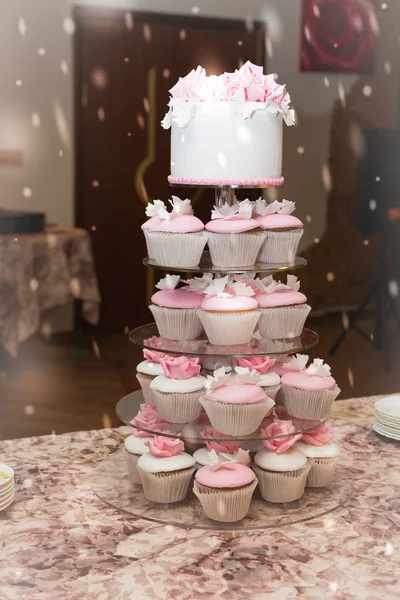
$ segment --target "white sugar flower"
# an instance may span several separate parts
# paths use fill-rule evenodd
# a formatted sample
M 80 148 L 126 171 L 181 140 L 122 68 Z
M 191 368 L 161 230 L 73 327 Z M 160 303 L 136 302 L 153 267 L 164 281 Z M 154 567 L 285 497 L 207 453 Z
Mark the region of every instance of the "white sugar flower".
M 280 213 L 278 214 L 291 214 L 295 209 L 295 203 L 287 200 L 283 200 L 281 204 L 281 206 L 278 212 Z
M 300 282 L 296 276 L 292 275 L 287 275 L 287 287 L 294 291 L 299 291 L 300 287 Z
M 193 211 L 190 199 L 181 200 L 179 197 L 173 195 L 171 200 L 169 202 L 173 208 L 172 215 L 193 215 Z
M 189 291 L 198 292 L 204 292 L 211 283 L 213 279 L 212 273 L 207 273 L 200 277 L 196 277 L 186 280 L 183 282 L 189 286 Z
M 160 290 L 171 290 L 175 289 L 178 284 L 180 280 L 180 276 L 176 275 L 171 275 L 167 274 L 165 278 L 162 279 L 157 283 L 156 287 Z
M 253 288 L 249 285 L 243 282 L 236 282 L 231 285 L 232 289 L 237 296 L 247 296 L 245 297 L 254 296 L 255 292 Z
M 208 375 L 207 380 L 206 387 L 209 389 L 215 389 L 227 384 L 231 378 L 231 372 L 226 372 L 225 367 L 222 367 L 214 371 L 213 376 Z
M 166 130 L 172 127 L 172 108 L 170 108 L 168 112 L 165 115 L 161 122 L 161 126 Z
M 166 206 L 164 202 L 156 199 L 152 203 L 150 202 L 147 204 L 145 212 L 146 216 L 150 217 L 158 216 L 160 210 L 166 210 Z
M 256 202 L 256 213 L 259 215 L 264 216 L 272 214 L 276 214 L 280 209 L 281 207 L 281 203 L 277 201 L 273 201 L 272 203 L 268 203 L 263 199 L 259 198 Z
M 195 103 L 190 102 L 186 102 L 182 99 L 178 98 L 173 98 L 171 102 L 172 106 L 172 120 L 181 128 L 185 128 L 189 125 L 193 118 L 195 114 L 197 107 Z
M 293 357 L 291 357 L 289 361 L 284 363 L 283 366 L 285 369 L 301 371 L 304 370 L 308 361 L 309 357 L 308 355 L 301 354 L 297 354 Z
M 265 294 L 269 295 L 280 291 L 284 291 L 290 289 L 286 284 L 284 284 L 280 281 L 276 281 L 271 277 L 273 276 L 269 276 L 265 278 L 261 281 L 261 282 L 263 286 L 263 290 Z
M 217 454 L 215 450 L 211 450 L 208 454 L 210 465 L 212 470 L 218 470 L 223 467 L 230 464 L 236 464 L 234 463 L 245 465 L 249 464 L 249 452 L 239 448 L 236 456 L 226 453 L 221 453 Z
M 217 296 L 222 298 L 225 297 L 230 297 L 233 295 L 224 291 L 227 285 L 229 280 L 229 276 L 224 276 L 226 277 L 214 279 L 210 284 L 204 291 L 204 294 L 208 296 Z
M 329 365 L 325 364 L 323 360 L 321 359 L 314 359 L 313 363 L 308 367 L 307 372 L 308 374 L 323 377 L 327 377 L 331 376 L 331 369 Z
M 247 368 L 243 367 L 235 367 L 235 371 L 237 375 L 236 379 L 240 381 L 240 383 L 249 384 L 253 384 L 257 385 L 261 382 L 261 377 L 257 371 Z
M 211 220 L 222 219 L 248 219 L 252 218 L 253 207 L 250 201 L 247 199 L 231 206 L 226 203 L 219 207 L 214 206 L 214 209 L 211 214 Z

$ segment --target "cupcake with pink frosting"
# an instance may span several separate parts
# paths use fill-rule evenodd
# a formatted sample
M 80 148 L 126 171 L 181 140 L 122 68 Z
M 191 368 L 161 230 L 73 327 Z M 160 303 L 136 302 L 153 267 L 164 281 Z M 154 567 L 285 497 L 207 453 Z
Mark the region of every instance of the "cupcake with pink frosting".
M 143 355 L 145 359 L 137 365 L 137 372 L 136 377 L 141 387 L 145 402 L 150 404 L 154 403 L 154 398 L 150 388 L 150 384 L 156 376 L 165 374 L 161 365 L 161 361 L 165 356 L 166 354 L 146 349 L 143 349 Z
M 211 426 L 202 430 L 200 434 L 205 441 L 205 447 L 200 448 L 194 452 L 193 456 L 199 466 L 212 465 L 210 453 L 213 449 L 215 451 L 220 461 L 227 460 L 226 454 L 234 460 L 237 458 L 237 454 L 241 447 L 241 442 L 236 440 L 231 436 L 217 431 Z M 249 454 L 248 455 L 248 460 L 244 464 L 249 465 L 251 461 Z
M 176 289 L 180 281 L 180 277 L 176 275 L 168 275 L 160 280 L 156 286 L 159 290 L 151 298 L 152 303 L 149 307 L 153 315 L 159 331 L 160 335 L 165 338 L 179 341 L 195 339 L 202 333 L 203 329 L 197 313 L 201 305 L 204 298 L 202 294 L 195 291 L 191 291 L 190 287 L 180 288 Z
M 184 452 L 184 443 L 178 438 L 155 435 L 152 441 L 147 443 L 148 451 L 140 457 L 137 463 L 137 467 L 143 487 L 144 496 L 148 501 L 158 503 L 172 503 L 180 501 L 185 498 L 193 475 L 195 471 L 195 459 L 190 455 Z
M 247 451 L 239 450 L 235 458 L 225 455 L 221 458 L 213 449 L 210 453 L 210 464 L 202 467 L 196 472 L 193 491 L 200 501 L 203 510 L 207 517 L 213 520 L 223 522 L 235 522 L 244 518 L 248 513 L 253 493 L 257 485 L 257 480 L 255 474 L 246 464 L 249 459 Z
M 252 205 L 249 200 L 245 200 L 232 206 L 226 204 L 213 210 L 211 216 L 211 221 L 206 224 L 205 229 L 209 234 L 208 245 L 213 265 L 226 268 L 245 267 L 254 265 L 256 261 L 265 237 L 257 220 L 252 218 Z
M 339 394 L 340 390 L 331 374 L 330 367 L 321 359 L 314 359 L 313 363 L 307 368 L 306 367 L 309 357 L 305 355 L 298 354 L 287 363 L 290 370 L 281 377 L 281 384 L 285 410 L 292 416 L 301 419 L 317 420 L 326 418 L 332 404 Z
M 276 438 L 263 440 L 264 448 L 255 454 L 253 469 L 257 476 L 262 497 L 268 502 L 277 503 L 291 502 L 300 499 L 304 493 L 307 477 L 310 470 L 310 466 L 307 461 L 307 457 L 293 445 L 301 438 L 301 434 L 295 435 L 295 429 L 291 421 L 282 421 L 276 420 L 261 432 L 264 438 Z
M 303 330 L 304 324 L 311 308 L 307 303 L 307 297 L 299 291 L 300 287 L 300 283 L 297 277 L 292 275 L 288 275 L 286 284 L 276 281 L 270 276 L 262 280 L 263 289 L 263 293 L 257 295 L 257 300 L 261 315 L 258 324 L 258 329 L 262 337 L 268 339 L 277 339 L 292 338 L 300 336 Z
M 257 430 L 264 418 L 272 412 L 274 401 L 266 396 L 264 391 L 259 384 L 261 377 L 255 372 L 237 373 L 233 376 L 222 368 L 214 372 L 214 376 L 207 376 L 207 390 L 200 400 L 208 415 L 212 426 L 218 431 L 232 436 L 244 436 L 252 433 Z
M 255 202 L 255 218 L 264 232 L 264 240 L 258 258 L 259 261 L 269 263 L 292 263 L 295 259 L 299 243 L 304 231 L 303 224 L 300 220 L 291 214 L 295 209 L 295 203 L 284 200 L 281 202 L 275 201 L 269 204 L 264 200 L 260 198 Z
M 254 289 L 241 282 L 229 283 L 229 276 L 226 277 L 214 280 L 205 290 L 205 296 L 198 311 L 198 316 L 204 328 L 210 342 L 215 345 L 230 345 L 249 344 L 260 316 L 257 301 L 254 297 Z
M 260 376 L 260 385 L 263 389 L 268 397 L 275 400 L 277 394 L 280 389 L 280 378 L 278 374 L 270 369 L 275 365 L 276 360 L 268 356 L 257 356 L 259 357 L 236 358 L 235 361 L 236 366 L 240 368 L 246 368 L 259 374 Z
M 155 406 L 148 404 L 141 404 L 140 409 L 137 415 L 131 422 L 133 433 L 124 440 L 124 448 L 129 477 L 132 482 L 136 484 L 141 484 L 140 477 L 137 468 L 137 463 L 140 456 L 148 451 L 147 443 L 152 442 L 153 438 L 151 431 L 159 431 L 166 428 L 167 424 L 159 417 Z
M 332 482 L 335 469 L 340 452 L 339 446 L 333 442 L 334 436 L 334 432 L 332 428 L 323 425 L 317 429 L 302 434 L 301 441 L 296 442 L 295 447 L 299 450 L 306 456 L 311 467 L 307 479 L 307 487 L 328 487 Z
M 193 267 L 198 265 L 209 235 L 204 231 L 204 224 L 194 215 L 189 199 L 182 200 L 173 195 L 170 201 L 173 210 L 169 213 L 163 201 L 156 201 L 147 205 L 146 214 L 150 219 L 141 226 L 146 239 L 149 257 L 158 264 L 169 267 Z
M 202 409 L 199 400 L 205 389 L 206 378 L 199 375 L 200 371 L 199 358 L 195 358 L 166 356 L 162 361 L 162 366 L 164 371 L 164 375 L 158 376 L 151 382 L 150 387 L 154 395 L 159 416 L 169 422 L 174 423 L 188 423 L 194 421 L 200 416 Z

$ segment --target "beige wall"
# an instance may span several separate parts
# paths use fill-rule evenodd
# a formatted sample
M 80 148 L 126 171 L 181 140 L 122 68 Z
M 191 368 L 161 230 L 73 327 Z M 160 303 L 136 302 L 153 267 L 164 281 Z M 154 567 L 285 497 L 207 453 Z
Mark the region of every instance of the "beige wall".
M 26 154 L 23 168 L 0 167 L 0 206 L 44 210 L 50 220 L 65 225 L 73 225 L 73 204 L 72 49 L 72 37 L 63 30 L 63 20 L 71 14 L 73 2 L 69 0 L 14 0 L 3 7 L 0 23 L 0 51 L 3 58 L 0 73 L 0 148 L 22 148 Z M 79 4 L 132 8 L 164 12 L 191 13 L 192 6 L 198 4 L 202 16 L 213 16 L 264 19 L 270 24 L 272 54 L 269 58 L 269 71 L 278 73 L 280 82 L 287 82 L 298 114 L 298 127 L 285 132 L 284 173 L 286 180 L 284 191 L 286 197 L 297 201 L 299 217 L 312 216 L 302 246 L 311 244 L 315 237 L 322 237 L 325 224 L 327 194 L 321 173 L 328 156 L 330 122 L 332 106 L 337 99 L 340 84 L 346 93 L 357 83 L 357 90 L 352 95 L 353 106 L 376 125 L 393 126 L 397 117 L 400 4 L 391 2 L 387 11 L 380 11 L 379 17 L 386 34 L 380 39 L 376 74 L 370 78 L 359 79 L 355 76 L 329 75 L 329 88 L 324 85 L 325 74 L 304 74 L 299 72 L 299 44 L 300 0 L 271 0 L 267 2 L 248 0 L 189 1 L 169 0 L 116 1 L 112 0 L 80 0 Z M 25 38 L 19 34 L 17 24 L 20 16 L 25 20 L 27 28 Z M 368 98 L 361 93 L 365 84 L 372 86 L 372 96 Z M 39 114 L 40 126 L 35 128 L 31 121 L 33 113 Z M 32 189 L 32 196 L 27 198 L 22 194 L 25 187 Z M 391 64 L 391 75 L 384 70 L 385 60 Z M 69 74 L 62 73 L 61 60 L 68 66 Z M 46 50 L 45 56 L 38 56 L 39 47 Z M 298 146 L 304 146 L 304 155 L 297 152 Z M 18 79 L 22 81 L 22 87 L 15 86 Z

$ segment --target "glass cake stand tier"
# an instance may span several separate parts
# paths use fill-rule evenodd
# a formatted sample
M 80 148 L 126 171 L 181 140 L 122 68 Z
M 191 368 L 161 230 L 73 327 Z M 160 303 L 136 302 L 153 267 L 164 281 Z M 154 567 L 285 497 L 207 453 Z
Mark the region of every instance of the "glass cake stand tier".
M 184 501 L 161 506 L 149 502 L 145 499 L 141 485 L 132 484 L 129 479 L 123 451 L 118 451 L 109 458 L 98 464 L 94 469 L 90 478 L 92 489 L 100 500 L 128 516 L 174 527 L 189 529 L 247 531 L 291 525 L 323 516 L 345 505 L 352 493 L 353 486 L 352 482 L 353 474 L 342 466 L 337 468 L 332 484 L 327 488 L 306 488 L 303 498 L 294 502 L 281 504 L 272 504 L 263 500 L 256 487 L 248 515 L 240 521 L 233 523 L 224 523 L 211 520 L 204 515 L 200 503 L 191 490 Z
M 204 446 L 206 441 L 226 441 L 226 439 L 213 437 L 201 436 L 199 433 L 211 425 L 208 423 L 193 421 L 195 422 L 185 424 L 169 423 L 165 426 L 148 428 L 144 426 L 139 426 L 135 424 L 135 428 L 150 435 L 159 434 L 168 437 L 175 438 L 178 433 L 185 443 L 187 451 L 196 449 L 197 447 Z M 273 436 L 263 436 L 258 431 L 248 435 L 240 436 L 232 436 L 231 441 L 243 442 L 242 447 L 251 451 L 256 451 L 262 447 L 262 440 L 268 440 L 286 438 L 304 433 L 315 429 L 322 425 L 327 420 L 308 420 L 291 417 L 294 428 L 292 433 Z M 145 402 L 143 395 L 141 391 L 137 391 L 129 394 L 124 397 L 117 403 L 116 412 L 120 420 L 130 426 L 132 421 L 136 416 L 140 409 L 140 405 Z M 265 427 L 272 418 L 273 414 L 270 419 L 267 417 L 259 427 Z
M 319 340 L 318 334 L 310 329 L 304 328 L 300 337 L 275 340 L 270 340 L 254 336 L 249 344 L 233 345 L 213 345 L 205 338 L 198 338 L 194 340 L 176 341 L 160 337 L 155 322 L 134 329 L 129 334 L 129 338 L 132 343 L 141 347 L 171 354 L 202 356 L 210 357 L 212 356 L 229 358 L 238 357 L 249 357 L 271 355 L 287 355 L 307 350 L 315 346 Z
M 210 253 L 205 251 L 198 266 L 192 267 L 175 267 L 160 265 L 147 257 L 143 259 L 143 265 L 148 268 L 153 268 L 170 272 L 210 273 L 217 274 L 253 274 L 257 273 L 270 274 L 295 270 L 300 268 L 304 268 L 307 264 L 307 260 L 301 257 L 296 257 L 295 260 L 289 263 L 270 263 L 258 262 L 250 267 L 240 267 L 230 268 L 214 266 L 211 260 Z

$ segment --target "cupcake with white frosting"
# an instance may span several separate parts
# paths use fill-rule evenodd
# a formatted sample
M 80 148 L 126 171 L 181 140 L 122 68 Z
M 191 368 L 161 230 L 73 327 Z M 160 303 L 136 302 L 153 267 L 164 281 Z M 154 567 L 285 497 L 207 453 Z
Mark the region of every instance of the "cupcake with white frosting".
M 257 430 L 264 418 L 271 413 L 275 403 L 272 399 L 267 397 L 264 391 L 259 385 L 260 377 L 257 373 L 246 370 L 239 374 L 236 367 L 234 377 L 222 368 L 214 372 L 214 376 L 207 376 L 207 390 L 200 400 L 208 415 L 212 425 L 216 430 L 229 435 L 238 436 L 244 436 L 252 433 Z
M 268 397 L 274 400 L 280 388 L 280 378 L 278 374 L 271 370 L 276 361 L 268 356 L 259 356 L 257 357 L 236 358 L 235 361 L 236 366 L 240 368 L 247 368 L 251 371 L 254 371 L 260 375 L 260 387 L 262 387 Z
M 199 358 L 177 357 L 168 356 L 163 360 L 162 365 L 164 371 L 164 375 L 158 376 L 151 382 L 150 387 L 154 395 L 158 412 L 161 418 L 173 423 L 189 423 L 196 420 L 200 416 L 202 409 L 199 400 L 205 389 L 206 378 L 199 375 L 200 371 Z
M 199 467 L 212 464 L 211 455 L 210 456 L 211 451 L 215 451 L 220 461 L 227 460 L 227 456 L 231 457 L 233 461 L 236 460 L 238 452 L 241 447 L 241 442 L 236 440 L 231 436 L 217 431 L 211 426 L 201 430 L 200 436 L 205 440 L 205 446 L 195 451 L 193 455 Z M 248 460 L 242 464 L 250 465 L 251 460 L 248 452 Z
M 284 200 L 281 202 L 275 201 L 269 204 L 264 200 L 260 198 L 255 202 L 255 219 L 264 232 L 264 240 L 258 258 L 259 261 L 269 263 L 292 263 L 295 259 L 299 243 L 304 231 L 303 223 L 296 217 L 291 214 L 295 209 L 295 203 Z
M 190 199 L 182 200 L 173 195 L 169 202 L 172 206 L 172 211 L 168 212 L 167 208 L 163 202 L 159 201 L 147 204 L 146 215 L 151 218 L 142 225 L 150 258 L 160 265 L 170 267 L 193 267 L 198 265 L 209 235 L 204 231 L 204 224 L 193 214 Z
M 268 502 L 277 503 L 291 502 L 300 499 L 304 493 L 307 477 L 310 470 L 310 466 L 307 461 L 307 457 L 299 450 L 292 446 L 301 438 L 301 434 L 294 435 L 295 429 L 290 421 L 282 421 L 276 420 L 261 432 L 264 438 L 282 436 L 275 439 L 264 439 L 264 448 L 255 454 L 253 469 L 257 476 L 262 497 Z
M 221 207 L 214 207 L 211 216 L 211 221 L 206 224 L 205 228 L 209 233 L 208 245 L 213 265 L 226 268 L 245 267 L 254 265 L 264 240 L 264 235 L 257 220 L 252 218 L 252 204 L 248 199 L 231 206 L 226 204 Z
M 154 398 L 150 386 L 151 382 L 158 376 L 164 374 L 161 364 L 161 360 L 165 357 L 164 353 L 157 352 L 147 349 L 143 349 L 143 355 L 145 359 L 137 365 L 137 372 L 136 377 L 141 387 L 144 399 L 147 404 L 154 404 Z
M 257 295 L 257 300 L 261 314 L 258 324 L 258 329 L 262 337 L 268 339 L 277 339 L 292 338 L 300 336 L 303 330 L 304 324 L 311 308 L 307 303 L 307 297 L 299 291 L 300 285 L 298 278 L 292 275 L 288 275 L 286 284 L 276 281 L 270 276 L 262 280 L 263 289 L 263 293 Z
M 241 282 L 230 283 L 228 275 L 226 277 L 214 280 L 205 290 L 205 297 L 198 312 L 198 316 L 204 328 L 210 342 L 215 345 L 236 345 L 249 343 L 260 316 L 257 301 L 254 297 L 254 290 L 249 286 Z
M 148 451 L 140 457 L 137 463 L 137 467 L 143 487 L 144 496 L 148 501 L 158 503 L 172 503 L 181 501 L 185 498 L 195 469 L 195 459 L 190 455 L 184 452 L 184 445 L 181 439 L 156 435 L 152 441 L 148 443 Z
M 212 464 L 201 467 L 196 473 L 193 491 L 200 501 L 203 510 L 207 517 L 216 521 L 225 522 L 235 522 L 244 518 L 248 513 L 253 493 L 257 485 L 257 480 L 255 474 L 246 464 L 248 460 L 248 452 L 239 450 L 235 459 L 227 455 L 221 459 L 213 449 L 210 453 L 210 460 Z
M 296 442 L 295 447 L 303 453 L 307 458 L 311 468 L 307 478 L 307 487 L 328 487 L 332 482 L 335 469 L 340 452 L 339 446 L 333 442 L 334 437 L 334 433 L 332 429 L 323 425 L 317 429 L 302 434 L 301 441 Z
M 287 363 L 290 370 L 281 377 L 281 382 L 284 406 L 288 414 L 294 417 L 301 419 L 317 420 L 326 418 L 332 404 L 339 394 L 340 390 L 331 374 L 330 367 L 321 359 L 314 359 L 313 363 L 307 368 L 306 367 L 309 357 L 305 355 L 298 354 Z
M 195 291 L 191 291 L 190 287 L 180 288 L 176 288 L 180 281 L 180 277 L 176 275 L 168 275 L 159 281 L 156 286 L 159 290 L 151 298 L 152 303 L 149 308 L 153 315 L 160 334 L 164 338 L 181 341 L 194 339 L 202 333 L 203 327 L 197 314 L 204 298 L 202 294 Z

